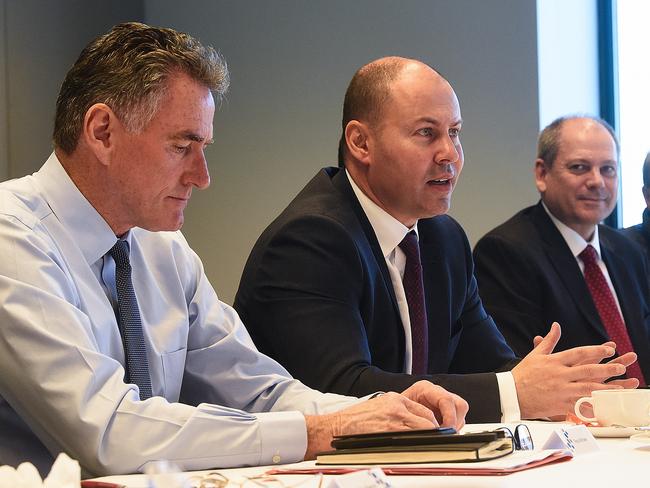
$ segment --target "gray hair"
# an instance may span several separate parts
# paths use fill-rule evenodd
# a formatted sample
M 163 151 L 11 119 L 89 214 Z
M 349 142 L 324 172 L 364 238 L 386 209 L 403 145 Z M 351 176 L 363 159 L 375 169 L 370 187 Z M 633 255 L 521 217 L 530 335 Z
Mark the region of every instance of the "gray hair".
M 546 167 L 551 168 L 558 154 L 561 137 L 562 127 L 567 121 L 583 118 L 591 120 L 599 124 L 608 131 L 615 143 L 617 156 L 618 157 L 620 150 L 619 142 L 615 132 L 611 125 L 604 120 L 596 116 L 575 114 L 575 115 L 562 116 L 554 120 L 541 131 L 538 138 L 537 153 L 537 158 L 543 160 Z
M 54 146 L 69 154 L 75 150 L 82 130 L 83 120 L 89 108 L 96 103 L 104 103 L 112 109 L 130 132 L 141 132 L 156 114 L 167 87 L 167 81 L 172 74 L 182 72 L 209 89 L 218 101 L 223 97 L 229 87 L 229 75 L 225 59 L 211 47 L 203 45 L 190 35 L 170 29 L 153 27 L 140 23 L 131 22 L 117 25 L 85 47 L 63 81 L 57 101 L 53 136 Z

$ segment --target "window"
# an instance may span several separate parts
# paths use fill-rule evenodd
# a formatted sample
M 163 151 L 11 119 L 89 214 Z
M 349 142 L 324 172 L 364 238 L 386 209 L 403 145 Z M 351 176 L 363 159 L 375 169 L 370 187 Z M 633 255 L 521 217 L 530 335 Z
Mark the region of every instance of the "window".
M 617 125 L 621 146 L 621 195 L 620 202 L 622 213 L 622 226 L 627 227 L 640 222 L 645 203 L 641 192 L 642 182 L 642 167 L 646 154 L 650 149 L 650 64 L 647 59 L 650 52 L 650 35 L 647 30 L 648 22 L 650 18 L 650 3 L 646 0 L 624 0 L 616 2 L 613 15 L 615 38 L 613 53 L 617 60 L 618 68 L 618 116 Z

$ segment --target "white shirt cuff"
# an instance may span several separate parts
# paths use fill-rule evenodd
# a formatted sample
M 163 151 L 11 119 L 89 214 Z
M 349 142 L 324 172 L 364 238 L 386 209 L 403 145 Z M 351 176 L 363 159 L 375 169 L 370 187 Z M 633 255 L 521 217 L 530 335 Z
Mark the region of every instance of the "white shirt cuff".
M 517 422 L 521 420 L 521 416 L 515 382 L 511 372 L 496 373 L 498 385 L 501 405 L 501 411 L 502 415 L 501 422 L 505 423 L 512 422 Z
M 275 412 L 255 414 L 259 423 L 259 428 L 261 443 L 259 466 L 297 462 L 303 460 L 307 449 L 307 432 L 305 418 L 302 413 L 293 411 Z

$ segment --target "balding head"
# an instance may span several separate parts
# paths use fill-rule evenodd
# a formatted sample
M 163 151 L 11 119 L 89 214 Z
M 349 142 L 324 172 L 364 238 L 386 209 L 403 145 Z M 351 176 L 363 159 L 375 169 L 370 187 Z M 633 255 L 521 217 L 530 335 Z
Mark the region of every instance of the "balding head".
M 388 105 L 391 97 L 392 84 L 401 77 L 405 71 L 412 70 L 428 71 L 442 81 L 447 82 L 434 70 L 429 66 L 417 60 L 394 56 L 377 59 L 363 66 L 355 73 L 347 89 L 344 100 L 342 122 L 342 135 L 340 140 L 338 157 L 339 165 L 343 167 L 347 146 L 345 139 L 345 131 L 349 121 L 358 120 L 374 126 L 381 120 L 384 108 Z

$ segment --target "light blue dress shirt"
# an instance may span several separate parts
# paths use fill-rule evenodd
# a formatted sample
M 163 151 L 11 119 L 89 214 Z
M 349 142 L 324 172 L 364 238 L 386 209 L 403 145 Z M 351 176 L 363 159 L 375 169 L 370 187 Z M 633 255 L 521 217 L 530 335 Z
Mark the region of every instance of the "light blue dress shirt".
M 292 462 L 303 458 L 307 444 L 304 415 L 331 412 L 358 401 L 352 398 L 318 392 L 293 379 L 281 365 L 257 351 L 235 311 L 218 299 L 203 270 L 202 263 L 179 232 L 149 232 L 135 227 L 128 234 L 133 282 L 140 308 L 154 397 L 140 402 L 136 385 L 124 383 L 124 352 L 110 295 L 114 285 L 112 258 L 104 256 L 117 240 L 109 226 L 78 190 L 53 153 L 36 174 L 0 184 L 0 433 L 20 431 L 23 420 L 52 454 L 63 450 L 80 461 L 86 472 L 98 475 L 141 471 L 148 461 L 166 459 L 186 470 Z M 39 451 L 34 436 L 0 435 L 0 465 L 13 455 Z

